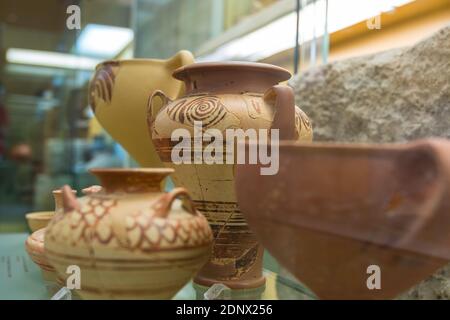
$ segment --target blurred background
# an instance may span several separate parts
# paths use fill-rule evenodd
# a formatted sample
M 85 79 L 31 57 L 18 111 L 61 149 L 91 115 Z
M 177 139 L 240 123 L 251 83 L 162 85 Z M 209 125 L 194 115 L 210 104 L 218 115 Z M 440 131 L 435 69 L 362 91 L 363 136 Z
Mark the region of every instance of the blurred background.
M 240 60 L 265 62 L 281 66 L 295 73 L 301 73 L 308 69 L 329 62 L 412 44 L 450 23 L 450 0 L 230 0 L 82 0 L 78 1 L 52 0 L 29 1 L 21 0 L 0 0 L 0 232 L 26 231 L 25 212 L 54 209 L 50 191 L 67 183 L 77 190 L 96 182 L 86 171 L 93 167 L 119 167 L 136 165 L 126 152 L 103 131 L 94 118 L 87 100 L 87 85 L 96 64 L 105 59 L 150 58 L 168 58 L 181 49 L 191 50 L 198 61 Z M 80 7 L 81 29 L 69 30 L 66 25 L 67 10 L 72 4 Z

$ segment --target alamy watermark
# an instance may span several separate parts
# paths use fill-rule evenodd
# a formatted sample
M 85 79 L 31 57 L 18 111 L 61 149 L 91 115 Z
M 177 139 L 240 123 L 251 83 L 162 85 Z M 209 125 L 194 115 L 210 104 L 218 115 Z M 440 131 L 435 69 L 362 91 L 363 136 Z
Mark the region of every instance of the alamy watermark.
M 69 30 L 73 30 L 75 29 L 80 30 L 81 28 L 81 10 L 79 6 L 77 5 L 71 5 L 67 7 L 66 12 L 69 15 L 66 20 L 66 26 Z
M 225 137 L 219 129 L 207 129 L 203 131 L 202 121 L 194 121 L 194 136 L 193 138 L 189 130 L 181 128 L 174 130 L 171 135 L 171 142 L 178 142 L 173 148 L 171 152 L 171 161 L 175 164 L 247 164 L 260 164 L 266 166 L 260 168 L 261 175 L 274 175 L 278 173 L 279 167 L 279 129 L 248 129 L 244 131 L 243 129 L 225 129 Z M 244 143 L 249 142 L 248 147 Z M 248 148 L 248 155 L 245 153 Z
M 66 270 L 66 274 L 70 275 L 66 278 L 66 287 L 71 290 L 77 289 L 76 290 L 82 289 L 81 288 L 81 270 L 79 266 L 75 265 L 69 265 Z
M 380 290 L 381 288 L 381 268 L 377 265 L 369 265 L 366 271 L 370 276 L 367 278 L 366 285 L 369 290 Z
M 373 17 L 366 20 L 366 24 L 368 29 L 371 30 L 380 30 L 381 28 L 381 16 L 380 14 L 378 15 Z

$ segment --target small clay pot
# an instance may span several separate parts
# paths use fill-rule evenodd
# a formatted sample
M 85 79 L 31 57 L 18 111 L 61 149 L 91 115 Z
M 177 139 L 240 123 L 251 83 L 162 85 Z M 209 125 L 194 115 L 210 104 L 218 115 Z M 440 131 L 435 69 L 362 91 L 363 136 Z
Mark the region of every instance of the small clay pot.
M 59 219 L 52 220 L 47 228 L 45 239 L 45 248 L 48 259 L 58 272 L 59 282 L 64 284 L 68 276 L 67 267 L 73 265 L 80 267 L 80 289 L 74 291 L 84 299 L 168 299 L 175 295 L 195 274 L 207 261 L 211 251 L 212 233 L 207 221 L 201 214 L 197 212 L 189 195 L 185 189 L 177 188 L 167 193 L 160 191 L 161 181 L 173 171 L 170 169 L 95 169 L 91 171 L 100 179 L 102 186 L 101 192 L 89 193 L 84 197 L 77 199 L 72 195 L 67 187 L 63 187 L 64 211 Z
M 38 212 L 34 212 L 28 213 L 25 216 L 27 220 L 29 228 L 30 228 L 31 232 L 34 232 L 40 229 L 45 228 L 53 217 L 54 215 L 54 211 L 42 211 Z

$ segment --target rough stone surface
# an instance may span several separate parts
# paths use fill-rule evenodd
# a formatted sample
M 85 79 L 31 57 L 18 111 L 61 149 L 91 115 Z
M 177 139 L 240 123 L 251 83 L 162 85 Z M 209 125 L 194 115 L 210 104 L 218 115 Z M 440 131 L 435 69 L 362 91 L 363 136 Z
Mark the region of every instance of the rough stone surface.
M 418 299 L 422 300 L 441 299 L 450 300 L 450 265 L 447 265 L 431 276 L 410 290 L 406 293 L 400 296 L 399 299 L 405 300 Z
M 293 79 L 290 83 L 295 89 L 297 103 L 313 121 L 314 141 L 379 142 L 387 142 L 402 141 L 431 136 L 450 137 L 450 25 L 431 36 L 411 47 L 391 50 L 376 54 L 343 60 L 308 70 Z
M 411 47 L 396 49 L 370 55 L 340 61 L 308 70 L 291 80 L 290 84 L 295 90 L 297 103 L 313 121 L 314 141 L 369 142 L 398 142 L 433 136 L 450 138 L 450 25 Z M 448 265 L 400 297 L 400 299 L 450 299 L 450 265 Z

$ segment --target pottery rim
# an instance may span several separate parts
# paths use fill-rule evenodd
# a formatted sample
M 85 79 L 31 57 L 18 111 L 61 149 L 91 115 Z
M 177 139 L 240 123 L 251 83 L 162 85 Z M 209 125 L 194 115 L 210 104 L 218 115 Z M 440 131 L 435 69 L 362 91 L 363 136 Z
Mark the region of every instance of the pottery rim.
M 163 61 L 165 60 L 161 59 L 149 59 L 140 58 L 136 59 L 112 59 L 103 61 L 97 64 L 95 68 L 95 72 L 103 66 L 111 64 L 114 65 L 121 64 L 140 63 L 151 63 Z
M 25 215 L 26 219 L 31 220 L 43 220 L 52 219 L 50 218 L 54 215 L 54 211 L 36 211 L 38 212 L 34 212 L 28 213 Z
M 139 190 L 143 191 L 145 189 L 149 191 L 157 192 L 161 191 L 161 184 L 165 178 L 174 172 L 175 170 L 171 168 L 94 168 L 89 170 L 89 172 L 98 178 L 105 191 L 110 191 L 127 186 L 128 186 L 129 190 L 135 190 L 134 192 Z
M 290 150 L 297 152 L 299 147 L 305 150 L 314 150 L 318 152 L 327 152 L 331 150 L 338 153 L 351 152 L 377 152 L 386 150 L 387 151 L 403 151 L 409 148 L 411 142 L 380 143 L 369 142 L 367 143 L 361 142 L 354 143 L 348 142 L 325 142 L 321 141 L 312 143 L 286 140 L 280 140 L 277 144 L 280 149 L 283 147 L 284 151 Z M 431 146 L 427 145 L 428 139 L 419 139 L 414 142 L 415 145 L 419 146 L 425 150 L 432 150 Z M 248 141 L 244 142 L 240 142 L 240 144 L 247 146 L 259 144 L 257 143 L 259 142 Z M 440 138 L 432 138 L 434 141 L 445 140 Z
M 173 72 L 172 76 L 179 80 L 184 80 L 186 74 L 192 71 L 196 71 L 200 70 L 205 71 L 216 71 L 220 70 L 225 71 L 230 71 L 234 70 L 243 71 L 243 70 L 250 71 L 258 71 L 272 74 L 281 80 L 278 81 L 285 81 L 291 79 L 291 73 L 287 70 L 281 67 L 269 64 L 263 63 L 252 62 L 232 61 L 228 61 L 224 62 L 200 62 L 187 65 L 178 68 Z
M 168 59 L 145 58 L 140 58 L 118 59 L 109 59 L 101 62 L 96 65 L 95 70 L 96 72 L 101 67 L 105 65 L 112 64 L 123 64 L 144 63 L 156 63 L 154 62 L 161 63 L 171 63 L 169 62 L 173 59 L 170 59 L 177 56 L 181 53 L 184 54 L 188 54 L 186 53 L 192 54 L 188 51 L 186 50 L 182 50 L 170 58 Z
M 93 174 L 98 173 L 141 173 L 148 174 L 167 175 L 172 173 L 176 171 L 175 170 L 171 168 L 91 168 L 93 169 L 89 169 L 89 172 Z

